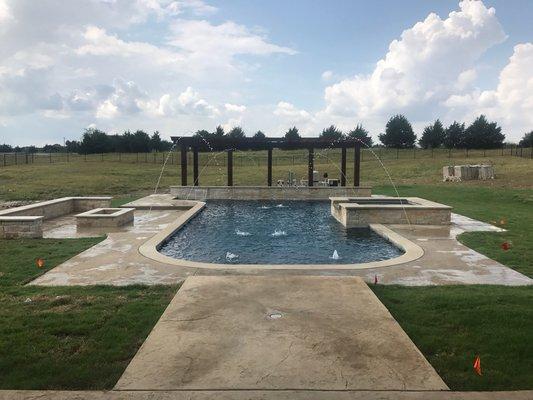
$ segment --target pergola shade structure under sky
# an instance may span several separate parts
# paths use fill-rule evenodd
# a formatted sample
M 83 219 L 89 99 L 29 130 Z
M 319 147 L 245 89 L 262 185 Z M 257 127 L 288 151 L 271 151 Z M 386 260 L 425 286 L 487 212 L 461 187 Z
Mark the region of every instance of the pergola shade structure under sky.
M 193 186 L 199 186 L 199 175 L 198 156 L 199 152 L 216 152 L 225 151 L 227 155 L 227 186 L 233 186 L 233 151 L 238 150 L 244 151 L 253 150 L 257 151 L 264 150 L 268 151 L 267 164 L 267 185 L 272 187 L 272 149 L 294 150 L 299 149 L 308 149 L 308 185 L 313 187 L 314 153 L 314 149 L 328 149 L 341 148 L 341 173 L 340 186 L 346 186 L 346 156 L 348 148 L 354 149 L 354 186 L 360 186 L 360 175 L 361 143 L 354 139 L 346 138 L 334 141 L 320 138 L 302 138 L 295 140 L 290 140 L 283 138 L 236 138 L 224 137 L 204 139 L 200 137 L 178 136 L 171 137 L 176 146 L 180 148 L 181 156 L 181 186 L 187 186 L 187 151 L 193 151 Z

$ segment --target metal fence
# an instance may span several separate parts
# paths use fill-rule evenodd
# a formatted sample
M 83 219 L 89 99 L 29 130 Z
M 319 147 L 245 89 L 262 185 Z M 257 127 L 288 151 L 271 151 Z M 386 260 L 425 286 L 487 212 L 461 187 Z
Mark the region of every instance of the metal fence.
M 180 165 L 180 155 L 176 152 L 128 153 L 112 153 L 90 154 L 62 153 L 0 153 L 0 167 L 5 167 L 34 164 L 39 165 L 61 163 L 83 163 L 106 162 L 138 164 L 163 164 L 166 158 L 169 165 Z M 362 148 L 361 161 L 370 161 L 379 158 L 383 160 L 420 159 L 430 159 L 434 158 L 445 159 L 491 158 L 507 156 L 512 156 L 533 159 L 533 148 L 517 147 L 509 147 L 498 149 L 405 149 L 381 148 Z M 273 166 L 280 166 L 308 164 L 308 152 L 304 150 L 286 151 L 282 150 L 274 150 L 273 157 Z M 264 166 L 267 162 L 267 151 L 234 151 L 233 163 L 237 166 Z M 315 150 L 315 163 L 340 162 L 341 155 L 339 149 Z M 226 166 L 226 156 L 222 153 L 200 153 L 199 160 L 200 165 Z M 353 161 L 353 151 L 348 150 L 347 157 L 347 162 Z M 188 154 L 188 164 L 193 165 L 192 154 Z

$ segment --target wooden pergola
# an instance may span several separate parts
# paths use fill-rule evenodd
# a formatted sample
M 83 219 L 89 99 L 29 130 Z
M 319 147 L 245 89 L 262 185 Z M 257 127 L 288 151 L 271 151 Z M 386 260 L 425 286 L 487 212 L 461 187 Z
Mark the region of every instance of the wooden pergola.
M 284 138 L 265 138 L 261 139 L 251 138 L 236 138 L 222 137 L 205 140 L 200 137 L 180 136 L 171 137 L 176 146 L 180 148 L 181 156 L 181 186 L 187 186 L 187 151 L 193 151 L 193 186 L 199 186 L 199 175 L 198 156 L 199 152 L 225 151 L 227 155 L 227 186 L 233 186 L 233 150 L 264 150 L 268 151 L 267 164 L 267 185 L 272 187 L 272 153 L 273 149 L 293 150 L 298 149 L 308 149 L 308 185 L 313 187 L 314 153 L 314 149 L 326 149 L 341 148 L 341 173 L 340 186 L 346 186 L 346 156 L 348 148 L 354 148 L 354 186 L 360 186 L 360 172 L 361 146 L 360 142 L 354 139 L 346 138 L 334 141 L 318 138 L 301 138 L 297 140 L 288 140 Z

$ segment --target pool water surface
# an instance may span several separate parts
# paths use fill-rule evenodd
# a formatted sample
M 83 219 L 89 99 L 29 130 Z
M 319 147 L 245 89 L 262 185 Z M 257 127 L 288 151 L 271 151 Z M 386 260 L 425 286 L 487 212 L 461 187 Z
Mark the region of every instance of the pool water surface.
M 330 215 L 330 202 L 318 201 L 209 201 L 204 209 L 186 225 L 169 238 L 159 251 L 170 257 L 192 261 L 225 264 L 351 264 L 385 260 L 400 256 L 404 252 L 368 228 L 360 229 L 346 229 Z

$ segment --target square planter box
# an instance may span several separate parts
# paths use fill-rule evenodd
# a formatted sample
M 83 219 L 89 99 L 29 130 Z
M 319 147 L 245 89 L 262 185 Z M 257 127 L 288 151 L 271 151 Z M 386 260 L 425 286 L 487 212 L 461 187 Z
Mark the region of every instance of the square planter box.
M 112 227 L 118 227 L 127 224 L 132 224 L 134 219 L 134 208 L 98 208 L 76 215 L 77 227 L 80 228 L 89 228 Z

